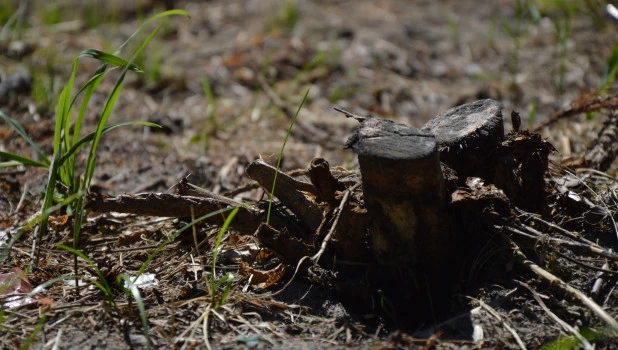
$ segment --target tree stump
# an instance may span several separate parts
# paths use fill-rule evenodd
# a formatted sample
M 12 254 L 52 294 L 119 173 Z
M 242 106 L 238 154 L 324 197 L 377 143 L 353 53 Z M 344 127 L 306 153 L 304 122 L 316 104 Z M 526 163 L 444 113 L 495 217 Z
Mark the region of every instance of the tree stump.
M 387 120 L 374 118 L 358 118 L 361 122 L 360 128 L 347 140 L 346 148 L 353 148 L 359 158 L 365 206 L 369 214 L 374 220 L 374 227 L 370 230 L 368 242 L 378 264 L 384 266 L 402 267 L 411 270 L 414 276 L 417 272 L 437 272 L 446 266 L 445 262 L 449 257 L 448 250 L 449 234 L 444 225 L 445 195 L 445 186 L 435 137 L 430 133 Z
M 467 177 L 476 176 L 487 179 L 491 170 L 487 163 L 493 152 L 504 139 L 504 128 L 501 110 L 501 104 L 495 100 L 485 99 L 462 105 L 448 110 L 438 115 L 423 126 L 422 130 L 435 135 L 439 146 L 440 160 L 456 171 L 461 183 L 465 183 Z

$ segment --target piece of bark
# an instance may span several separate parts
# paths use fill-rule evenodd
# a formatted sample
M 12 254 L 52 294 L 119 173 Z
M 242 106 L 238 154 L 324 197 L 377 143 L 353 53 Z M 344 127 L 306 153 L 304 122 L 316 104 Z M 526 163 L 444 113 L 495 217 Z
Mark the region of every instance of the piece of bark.
M 504 126 L 501 111 L 502 106 L 499 102 L 489 99 L 485 99 L 462 105 L 451 109 L 435 117 L 423 126 L 422 130 L 434 134 L 439 146 L 440 160 L 456 171 L 461 182 L 470 176 L 478 176 L 486 179 L 487 160 L 495 149 L 504 139 Z
M 85 209 L 97 212 L 115 212 L 167 217 L 191 217 L 192 215 L 196 218 L 230 206 L 230 204 L 211 198 L 173 195 L 164 193 L 148 193 L 129 195 L 122 195 L 115 197 L 93 193 L 88 195 Z M 239 207 L 239 211 L 235 219 L 231 222 L 230 226 L 242 234 L 253 234 L 260 224 L 264 213 L 259 209 L 245 205 Z M 206 223 L 221 225 L 225 220 L 226 214 L 219 214 L 205 220 Z
M 312 183 L 316 188 L 318 201 L 325 202 L 330 202 L 334 199 L 335 191 L 340 191 L 346 188 L 331 174 L 329 163 L 324 158 L 316 158 L 311 161 L 308 173 L 310 179 Z
M 305 196 L 302 192 L 297 189 L 299 181 L 282 172 L 278 171 L 274 194 L 281 202 L 285 206 L 296 215 L 299 220 L 306 224 L 311 231 L 315 231 L 320 225 L 323 219 L 322 213 L 319 207 Z M 272 189 L 273 182 L 277 169 L 267 164 L 262 159 L 258 159 L 247 166 L 246 172 L 249 177 L 259 183 L 269 193 Z M 304 188 L 311 184 L 303 183 Z M 316 193 L 315 186 L 309 186 L 312 187 Z
M 449 242 L 448 232 L 445 228 L 443 215 L 445 207 L 444 179 L 441 169 L 436 139 L 432 134 L 384 119 L 362 118 L 360 127 L 347 141 L 346 148 L 352 147 L 358 155 L 360 165 L 364 198 L 368 213 L 374 220 L 375 228 L 369 235 L 368 242 L 378 262 L 383 265 L 411 267 L 417 271 L 420 265 L 425 274 L 444 268 L 450 256 L 444 252 Z M 363 242 L 350 242 L 350 244 L 360 244 Z
M 304 256 L 309 256 L 312 252 L 312 248 L 306 244 L 299 238 L 291 236 L 287 229 L 281 229 L 280 231 L 265 223 L 262 223 L 256 232 L 256 237 L 260 240 L 261 244 L 277 253 L 287 264 L 295 264 Z
M 557 150 L 539 134 L 526 130 L 509 133 L 505 141 L 495 150 L 494 155 L 486 167 L 489 174 L 485 179 L 496 185 L 505 192 L 511 202 L 516 206 L 532 212 L 539 212 L 546 208 L 546 200 L 550 190 L 545 181 L 545 177 L 549 164 L 548 155 Z

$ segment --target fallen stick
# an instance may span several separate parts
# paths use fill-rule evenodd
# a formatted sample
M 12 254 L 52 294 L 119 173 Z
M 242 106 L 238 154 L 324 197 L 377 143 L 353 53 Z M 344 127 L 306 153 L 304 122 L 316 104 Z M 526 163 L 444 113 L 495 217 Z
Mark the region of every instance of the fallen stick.
M 98 212 L 115 212 L 154 216 L 171 217 L 192 217 L 192 207 L 196 218 L 226 207 L 233 206 L 239 207 L 239 211 L 235 220 L 230 225 L 241 234 L 252 234 L 262 221 L 263 211 L 257 208 L 245 205 L 231 200 L 223 201 L 213 198 L 174 195 L 163 193 L 147 193 L 127 195 L 122 195 L 114 197 L 93 193 L 87 196 L 86 209 Z M 225 220 L 224 216 L 214 216 L 205 220 L 206 223 L 221 225 Z
M 310 190 L 314 193 L 318 192 L 313 185 L 299 181 L 284 173 L 279 171 L 277 175 L 277 181 L 273 195 L 276 197 L 305 224 L 313 232 L 318 229 L 323 219 L 322 212 L 318 206 L 304 195 L 300 190 Z M 272 188 L 273 182 L 277 169 L 267 164 L 261 159 L 257 159 L 246 168 L 246 172 L 249 177 L 259 183 L 266 191 L 270 192 Z

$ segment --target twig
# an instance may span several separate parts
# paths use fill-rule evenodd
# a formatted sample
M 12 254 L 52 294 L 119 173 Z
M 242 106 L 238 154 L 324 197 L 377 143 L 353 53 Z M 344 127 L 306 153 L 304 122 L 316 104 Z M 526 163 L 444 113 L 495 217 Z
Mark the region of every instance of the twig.
M 503 319 L 497 311 L 490 306 L 483 302 L 482 300 L 469 297 L 479 303 L 479 305 L 487 311 L 493 316 L 501 322 L 502 324 L 511 334 L 520 348 L 525 350 L 526 348 L 521 339 L 517 333 L 508 323 L 508 322 Z
M 20 211 L 24 201 L 29 188 L 29 184 L 27 181 L 24 186 L 24 188 L 20 197 L 20 199 L 14 211 L 13 212 L 12 210 L 10 215 L 13 215 Z
M 337 212 L 335 216 L 334 221 L 328 233 L 323 240 L 321 244 L 320 250 L 311 258 L 315 265 L 317 264 L 321 256 L 326 249 L 328 243 L 333 235 L 335 231 L 341 214 L 349 198 L 349 197 L 353 190 L 360 186 L 360 182 L 349 189 L 346 190 L 344 195 L 337 210 Z
M 598 256 L 600 255 L 611 260 L 618 261 L 618 254 L 595 245 L 587 245 L 583 243 L 575 242 L 557 238 L 551 237 L 532 228 L 521 224 L 518 229 L 514 227 L 506 226 L 495 226 L 495 228 L 505 230 L 527 238 L 537 240 L 542 239 L 548 242 L 558 245 L 566 246 L 572 249 L 578 249 L 584 253 L 593 256 Z M 521 231 L 525 229 L 528 233 Z
M 305 256 L 301 258 L 298 262 L 296 267 L 294 273 L 290 279 L 281 289 L 266 296 L 270 297 L 275 296 L 283 292 L 293 281 L 304 261 L 311 259 L 316 264 L 322 254 L 326 248 L 326 245 L 331 238 L 332 235 L 338 222 L 338 219 L 342 210 L 344 206 L 345 202 L 347 202 L 349 196 L 356 187 L 361 184 L 357 184 L 346 190 L 343 198 L 339 207 L 338 208 L 338 212 L 334 222 L 329 232 L 322 243 L 320 250 L 313 257 L 309 256 Z
M 510 243 L 516 258 L 520 264 L 524 266 L 539 277 L 545 280 L 553 287 L 557 287 L 579 301 L 590 309 L 598 317 L 610 326 L 614 335 L 618 335 L 618 323 L 615 318 L 614 318 L 606 312 L 595 302 L 590 298 L 575 288 L 561 280 L 560 278 L 547 271 L 528 259 L 516 243 L 509 238 L 505 237 Z
M 581 266 L 602 273 L 604 273 L 612 275 L 618 275 L 618 272 L 607 269 L 608 265 L 609 264 L 603 264 L 604 268 L 601 268 L 591 265 L 585 263 L 576 259 L 570 257 L 558 251 L 555 251 L 556 254 L 564 259 Z
M 333 107 L 334 110 L 343 114 L 348 118 L 352 118 L 358 121 L 359 122 L 361 122 L 368 118 L 364 117 L 362 117 L 354 114 L 350 112 L 338 107 Z
M 533 220 L 544 224 L 559 231 L 562 234 L 574 240 L 594 246 L 598 246 L 597 244 L 591 241 L 586 239 L 580 235 L 576 233 L 571 232 L 553 223 L 544 220 L 538 217 L 519 208 L 515 207 L 515 211 L 521 215 L 525 215 L 529 217 L 529 218 Z
M 591 350 L 595 348 L 580 334 L 578 330 L 561 319 L 549 309 L 546 305 L 542 300 L 537 292 L 529 285 L 525 283 L 520 281 L 516 281 L 522 286 L 529 290 L 534 298 L 539 304 L 544 311 L 557 323 L 566 331 L 570 333 L 577 338 L 586 350 Z

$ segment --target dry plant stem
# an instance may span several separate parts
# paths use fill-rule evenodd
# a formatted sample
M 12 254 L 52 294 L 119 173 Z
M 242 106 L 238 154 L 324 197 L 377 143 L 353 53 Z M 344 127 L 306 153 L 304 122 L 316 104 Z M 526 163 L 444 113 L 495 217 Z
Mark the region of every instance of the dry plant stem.
M 600 306 L 590 298 L 575 288 L 566 283 L 556 276 L 545 270 L 533 262 L 529 260 L 521 250 L 518 245 L 507 237 L 506 239 L 511 242 L 510 243 L 517 261 L 539 277 L 548 282 L 550 286 L 557 287 L 574 298 L 580 301 L 584 305 L 588 307 L 594 314 L 610 326 L 613 335 L 618 335 L 618 323 L 616 319 L 603 310 L 601 306 Z
M 529 285 L 521 281 L 517 281 L 519 284 L 529 290 L 533 297 L 539 304 L 544 311 L 557 323 L 566 331 L 570 333 L 577 338 L 580 342 L 584 349 L 589 350 L 593 350 L 594 348 L 576 329 L 561 319 L 549 309 L 540 297 L 540 295 Z
M 618 254 L 611 252 L 613 251 L 606 250 L 598 246 L 575 242 L 565 240 L 551 237 L 527 226 L 521 225 L 518 229 L 508 226 L 503 227 L 499 226 L 495 227 L 498 229 L 502 228 L 512 233 L 531 239 L 538 240 L 542 240 L 549 243 L 559 245 L 566 246 L 572 249 L 578 250 L 584 254 L 591 256 L 598 257 L 599 255 L 618 262 Z M 524 230 L 530 233 L 527 233 L 522 230 Z
M 520 349 L 527 350 L 521 339 L 517 333 L 500 315 L 497 311 L 490 306 L 485 303 L 481 300 L 472 298 L 474 300 L 479 303 L 480 306 L 487 311 L 499 321 L 502 323 L 502 324 L 511 334 L 520 348 Z
M 246 319 L 240 315 L 235 315 L 234 317 L 230 317 L 230 321 L 231 320 L 241 323 L 245 325 L 252 330 L 256 334 L 262 334 L 262 335 L 266 341 L 270 343 L 273 347 L 277 343 L 269 336 L 252 324 Z M 228 310 L 231 314 L 236 313 L 232 310 Z M 236 331 L 240 334 L 240 333 L 236 328 L 232 326 Z
M 597 244 L 591 241 L 584 238 L 576 233 L 571 232 L 553 223 L 544 220 L 534 215 L 516 207 L 515 211 L 521 215 L 525 215 L 529 217 L 529 218 L 533 220 L 544 224 L 559 231 L 559 232 L 567 237 L 572 239 L 601 249 Z
M 248 175 L 261 186 L 266 187 L 264 184 L 272 183 L 276 170 L 277 169 L 266 163 L 260 158 L 249 165 L 246 170 Z M 283 187 L 282 192 L 283 190 L 292 191 L 301 191 L 310 193 L 315 195 L 319 192 L 313 184 L 295 179 L 290 175 L 279 170 L 277 177 L 277 187 Z
M 97 194 L 89 194 L 85 208 L 96 212 L 115 212 L 167 217 L 191 217 L 191 208 L 193 207 L 195 212 L 195 216 L 199 217 L 229 206 L 230 203 L 221 201 L 213 198 L 205 198 L 189 196 L 183 196 L 161 193 L 142 193 L 144 194 L 122 195 L 115 197 Z M 263 212 L 256 208 L 248 206 L 240 206 L 237 219 L 232 222 L 231 226 L 242 234 L 252 234 L 262 221 Z M 222 224 L 225 219 L 221 216 L 214 216 L 204 221 L 213 224 Z
M 560 257 L 573 263 L 597 272 L 604 273 L 612 275 L 618 275 L 618 272 L 614 271 L 608 269 L 608 265 L 606 264 L 602 265 L 605 267 L 600 268 L 590 265 L 576 259 L 570 257 L 558 251 L 554 252 Z
M 303 222 L 306 224 L 311 231 L 315 231 L 320 225 L 323 219 L 322 213 L 319 207 L 301 192 L 297 190 L 296 185 L 299 181 L 294 179 L 285 173 L 279 171 L 277 177 L 277 184 L 274 195 Z M 248 166 L 246 170 L 247 175 L 252 179 L 256 181 L 264 188 L 268 190 L 272 189 L 273 180 L 277 170 L 260 159 L 257 159 Z
M 20 210 L 22 206 L 29 189 L 29 184 L 30 183 L 26 182 L 18 203 L 14 210 L 11 210 L 11 214 L 9 215 L 13 215 L 20 211 Z
M 348 111 L 338 107 L 333 107 L 334 110 L 343 114 L 348 118 L 351 118 L 356 120 L 359 122 L 361 122 L 368 118 L 364 117 L 362 117 L 354 114 Z
M 315 127 L 309 123 L 306 123 L 301 120 L 296 120 L 295 124 L 301 131 L 300 137 L 307 141 L 314 142 L 318 142 L 322 145 L 329 148 L 339 148 L 340 144 L 333 141 L 329 135 L 322 130 Z M 265 78 L 261 75 L 258 75 L 257 78 L 263 90 L 273 105 L 274 105 L 286 115 L 290 120 L 294 120 L 295 111 L 286 104 L 269 85 Z
M 539 132 L 545 127 L 551 125 L 559 120 L 580 114 L 585 113 L 598 111 L 604 109 L 616 108 L 618 105 L 618 94 L 615 94 L 603 96 L 595 96 L 595 91 L 579 98 L 571 103 L 571 104 L 568 108 L 558 111 L 547 120 L 534 128 L 534 131 Z

